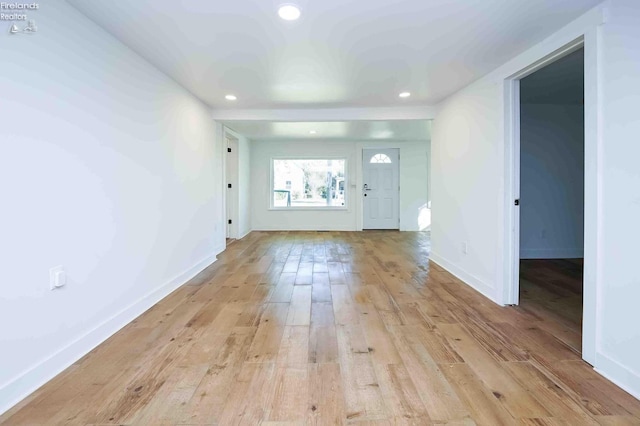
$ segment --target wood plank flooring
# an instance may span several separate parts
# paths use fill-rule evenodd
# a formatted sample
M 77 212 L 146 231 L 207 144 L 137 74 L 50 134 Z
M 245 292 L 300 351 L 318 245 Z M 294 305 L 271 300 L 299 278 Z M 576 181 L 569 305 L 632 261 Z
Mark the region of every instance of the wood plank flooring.
M 540 326 L 578 352 L 581 352 L 583 300 L 583 259 L 528 259 L 520 261 L 520 304 L 522 308 L 546 319 Z
M 185 286 L 180 288 L 0 418 L 0 423 L 10 425 L 239 425 L 343 425 L 591 425 L 640 424 L 640 402 L 595 373 L 579 356 L 570 318 L 545 315 L 544 304 L 524 303 L 522 307 L 499 307 L 429 261 L 430 242 L 428 234 L 389 232 L 256 232 L 230 245 L 217 262 Z

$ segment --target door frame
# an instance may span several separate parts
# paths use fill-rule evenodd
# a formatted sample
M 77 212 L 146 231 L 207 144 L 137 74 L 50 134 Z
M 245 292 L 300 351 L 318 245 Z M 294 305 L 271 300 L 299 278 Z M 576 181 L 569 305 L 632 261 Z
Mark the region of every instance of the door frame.
M 597 319 L 597 296 L 602 282 L 598 256 L 602 242 L 601 225 L 602 190 L 600 180 L 602 155 L 602 115 L 600 98 L 601 76 L 598 64 L 601 57 L 598 28 L 593 28 L 556 50 L 550 52 L 504 80 L 505 146 L 504 154 L 505 168 L 504 215 L 503 274 L 502 297 L 505 304 L 519 304 L 520 220 L 519 208 L 513 204 L 520 195 L 520 79 L 579 49 L 584 47 L 584 150 L 585 154 L 584 197 L 584 252 L 583 303 L 582 358 L 593 365 L 596 357 L 596 345 L 598 340 Z
M 403 223 L 400 206 L 402 194 L 402 172 L 401 167 L 402 147 L 401 143 L 378 142 L 365 142 L 356 144 L 356 173 L 357 179 L 352 180 L 351 188 L 353 193 L 358 195 L 356 202 L 356 231 L 363 231 L 364 213 L 364 207 L 363 198 L 361 195 L 361 190 L 364 183 L 363 156 L 364 149 L 398 149 L 398 169 L 399 173 L 398 180 L 400 189 L 399 190 L 398 201 L 399 231 L 403 230 Z
M 225 232 L 225 245 L 227 238 L 238 239 L 238 231 L 239 209 L 238 211 L 239 199 L 238 174 L 239 170 L 239 155 L 238 151 L 239 139 L 234 133 L 225 127 L 223 133 L 222 153 L 223 159 L 223 179 L 222 183 L 223 199 L 223 208 Z M 232 149 L 232 155 L 229 155 L 228 148 Z M 232 189 L 228 188 L 228 183 L 232 183 Z M 233 223 L 228 224 L 229 218 Z

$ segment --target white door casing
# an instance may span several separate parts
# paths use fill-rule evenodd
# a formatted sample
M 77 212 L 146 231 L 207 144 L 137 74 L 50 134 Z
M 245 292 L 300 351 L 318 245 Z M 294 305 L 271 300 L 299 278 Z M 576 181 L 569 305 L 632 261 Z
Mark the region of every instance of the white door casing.
M 600 98 L 601 73 L 598 66 L 601 56 L 599 48 L 599 27 L 584 31 L 581 36 L 559 46 L 549 45 L 548 51 L 536 60 L 531 60 L 529 65 L 504 80 L 505 118 L 505 178 L 506 186 L 504 204 L 504 242 L 500 262 L 504 269 L 504 277 L 501 302 L 505 304 L 518 304 L 519 284 L 520 239 L 519 232 L 520 220 L 519 207 L 514 205 L 514 201 L 520 197 L 520 107 L 519 80 L 554 61 L 582 47 L 584 48 L 585 73 L 584 78 L 584 158 L 585 164 L 584 185 L 584 248 L 582 354 L 584 360 L 598 368 L 596 355 L 599 336 L 597 328 L 599 311 L 597 297 L 601 283 L 601 267 L 599 263 L 599 252 L 602 239 L 599 224 L 601 216 L 602 195 L 599 180 L 601 175 L 600 150 L 602 146 Z
M 363 149 L 363 185 L 361 189 L 363 200 L 363 229 L 399 229 L 399 148 L 373 149 Z

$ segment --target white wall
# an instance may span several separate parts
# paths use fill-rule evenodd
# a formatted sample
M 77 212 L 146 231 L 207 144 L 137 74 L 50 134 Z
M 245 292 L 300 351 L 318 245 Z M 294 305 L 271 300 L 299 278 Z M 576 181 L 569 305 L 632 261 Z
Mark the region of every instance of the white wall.
M 0 129 L 0 258 L 2 274 L 0 289 L 0 412 L 4 411 L 212 262 L 224 245 L 221 203 L 221 127 L 212 122 L 208 107 L 61 0 L 43 3 L 37 14 L 38 34 L 0 37 L 0 53 L 3 59 L 0 74 L 2 125 Z M 49 291 L 49 267 L 64 265 L 69 276 L 66 288 Z
M 431 185 L 432 215 L 432 247 L 431 258 L 461 278 L 492 299 L 497 301 L 497 266 L 498 240 L 501 212 L 501 164 L 499 116 L 501 112 L 500 96 L 498 83 L 488 82 L 464 90 L 444 102 L 433 125 L 432 142 L 432 181 Z M 468 250 L 465 255 L 463 248 L 465 242 Z
M 520 232 L 520 257 L 524 259 L 537 258 L 579 258 L 583 257 L 584 233 L 584 112 L 582 105 L 538 104 L 522 104 L 521 115 Z M 526 89 L 522 83 L 521 94 Z
M 603 242 L 600 253 L 601 261 L 602 286 L 598 292 L 600 318 L 598 324 L 598 350 L 596 367 L 602 372 L 632 391 L 640 399 L 640 312 L 637 305 L 640 300 L 640 270 L 637 265 L 639 252 L 640 230 L 638 223 L 640 216 L 640 169 L 638 162 L 640 155 L 640 121 L 637 116 L 640 99 L 640 4 L 635 0 L 613 0 L 610 4 L 607 22 L 603 27 L 602 90 L 602 150 L 601 157 L 603 174 L 601 182 L 603 195 L 601 232 Z
M 428 167 L 427 149 L 429 145 L 429 141 L 397 142 L 373 142 L 351 141 L 340 142 L 274 141 L 264 141 L 256 140 L 251 143 L 251 194 L 252 230 L 335 230 L 352 231 L 361 229 L 361 160 L 363 147 L 379 147 L 400 148 L 400 231 L 419 231 L 419 216 L 427 201 Z M 293 157 L 291 156 L 309 157 L 320 156 L 343 157 L 347 159 L 347 182 L 346 193 L 348 209 L 327 211 L 309 210 L 292 211 L 288 210 L 269 210 L 271 159 L 275 157 Z
M 587 173 L 600 195 L 585 194 L 593 199 L 602 196 L 593 214 L 597 216 L 596 235 L 596 283 L 593 318 L 585 318 L 585 324 L 593 322 L 596 335 L 592 362 L 596 369 L 638 397 L 640 392 L 640 312 L 636 307 L 640 296 L 640 271 L 637 267 L 637 243 L 640 239 L 640 227 L 636 225 L 640 212 L 640 171 L 637 160 L 640 156 L 640 122 L 637 118 L 637 107 L 640 103 L 640 25 L 640 6 L 636 0 L 612 0 L 605 3 L 604 11 L 599 7 L 563 28 L 555 34 L 443 102 L 434 123 L 432 142 L 433 169 L 432 194 L 433 221 L 432 230 L 432 258 L 498 303 L 504 303 L 503 285 L 506 279 L 504 262 L 505 232 L 505 179 L 507 175 L 505 155 L 505 79 L 583 34 L 592 42 L 585 50 L 585 64 L 590 64 L 591 58 L 597 58 L 597 67 L 586 66 L 586 81 L 599 69 L 599 93 L 587 92 L 587 101 L 597 98 L 599 115 L 595 118 L 602 134 L 586 134 L 586 139 L 597 138 L 597 174 L 587 165 Z M 469 254 L 461 254 L 461 241 L 469 241 Z M 598 44 L 597 50 L 592 49 L 594 41 Z M 585 310 L 591 302 L 585 301 Z

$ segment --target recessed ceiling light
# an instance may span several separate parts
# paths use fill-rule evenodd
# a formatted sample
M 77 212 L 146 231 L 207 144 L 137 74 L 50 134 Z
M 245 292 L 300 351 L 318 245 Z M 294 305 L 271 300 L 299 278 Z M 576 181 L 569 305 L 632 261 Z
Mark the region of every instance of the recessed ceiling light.
M 403 92 L 399 94 L 399 97 L 402 98 L 407 98 L 411 96 L 411 93 L 409 92 Z
M 309 133 L 312 134 L 317 134 L 317 131 L 315 130 L 310 130 Z
M 238 99 L 237 98 L 235 95 L 229 94 L 225 96 L 225 100 L 226 99 L 230 101 L 234 101 Z
M 301 13 L 300 9 L 296 6 L 291 4 L 287 4 L 281 6 L 278 11 L 280 17 L 285 20 L 291 21 L 296 20 L 300 17 Z

